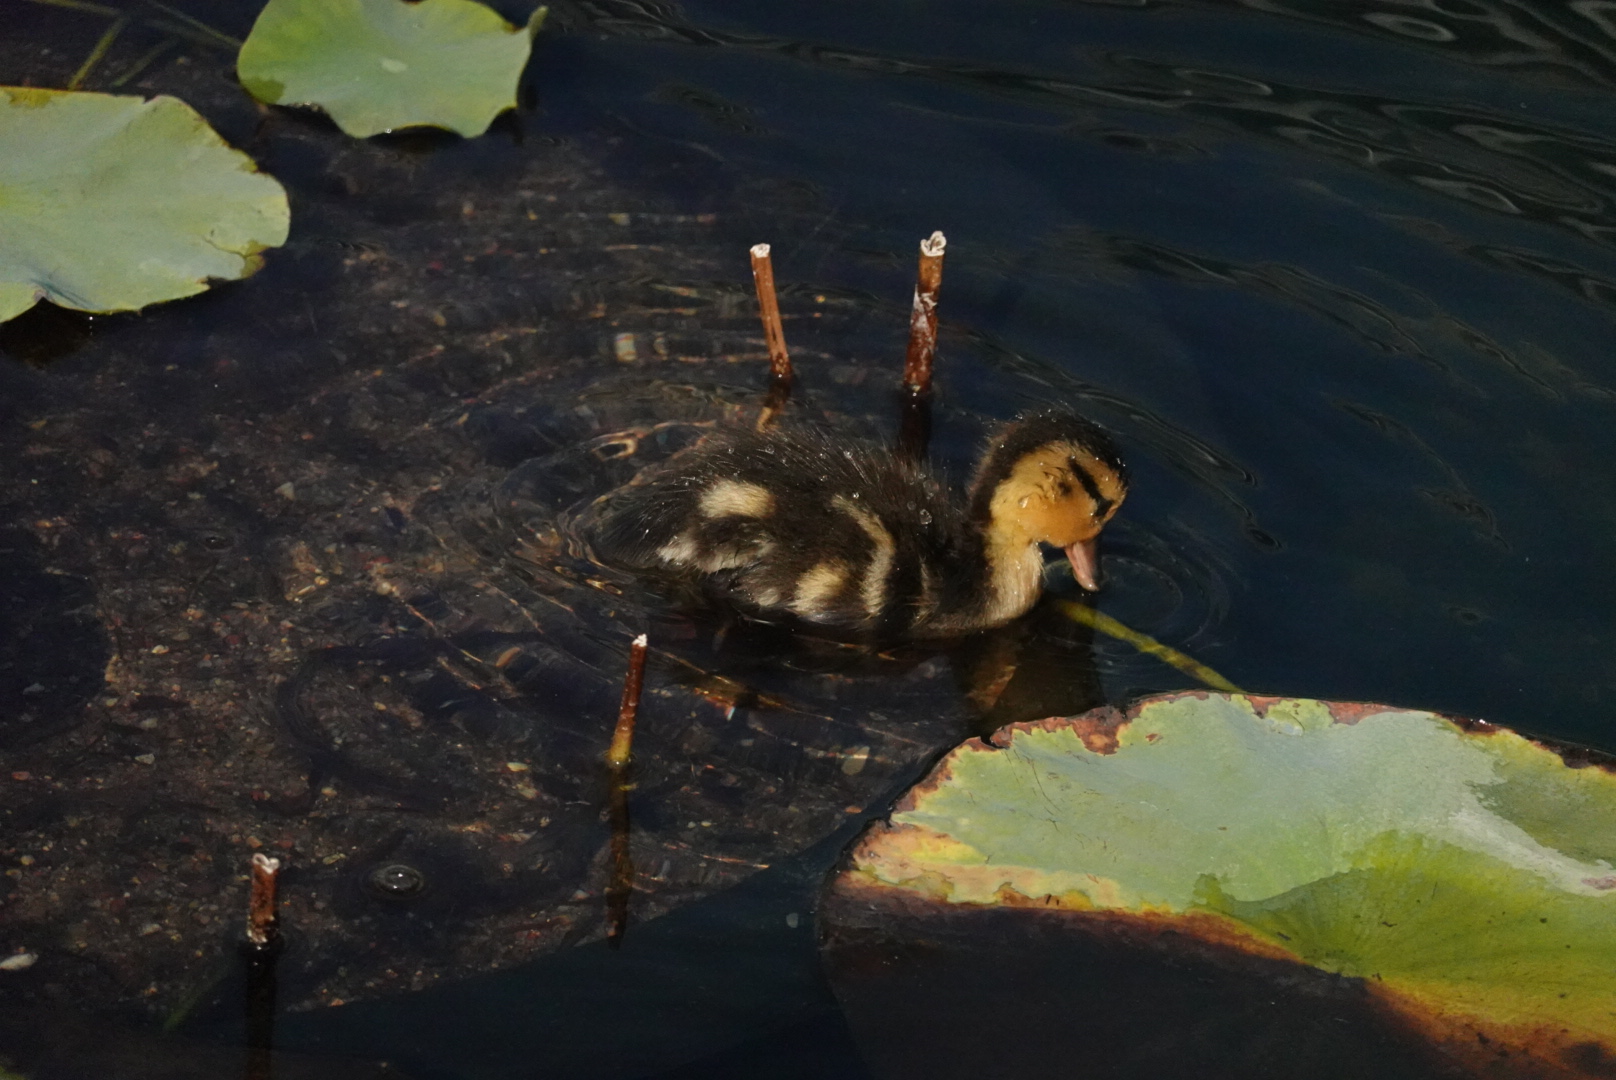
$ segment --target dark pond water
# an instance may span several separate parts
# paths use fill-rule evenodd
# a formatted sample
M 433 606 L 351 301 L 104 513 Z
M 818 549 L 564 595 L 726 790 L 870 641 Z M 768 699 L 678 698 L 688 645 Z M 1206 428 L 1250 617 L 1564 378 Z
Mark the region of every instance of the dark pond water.
M 934 455 L 960 469 L 984 423 L 1046 400 L 1074 405 L 1115 430 L 1135 473 L 1131 497 L 1106 540 L 1102 610 L 1257 691 L 1421 706 L 1616 751 L 1616 333 L 1616 8 L 1478 0 L 1202 3 L 642 2 L 555 2 L 516 114 L 476 141 L 410 136 L 354 144 L 321 120 L 259 110 L 231 85 L 228 48 L 137 21 L 86 88 L 103 89 L 164 41 L 173 40 L 120 89 L 180 94 L 291 191 L 294 236 L 256 278 L 136 317 L 89 319 L 41 309 L 0 330 L 10 594 L 0 724 L 40 726 L 1 735 L 12 769 L 48 774 L 74 752 L 133 755 L 180 697 L 203 710 L 203 691 L 127 663 L 100 686 L 107 658 L 149 654 L 165 603 L 200 624 L 260 605 L 260 657 L 228 661 L 246 721 L 274 727 L 274 691 L 314 650 L 413 635 L 507 586 L 461 524 L 510 470 L 556 448 L 535 413 L 563 413 L 597 382 L 623 376 L 622 342 L 703 384 L 758 385 L 757 368 L 716 359 L 757 353 L 744 252 L 768 239 L 809 402 L 882 420 L 901 351 L 917 240 L 939 227 L 948 234 Z M 887 764 L 798 833 L 801 850 L 746 849 L 760 873 L 697 880 L 611 952 L 597 942 L 469 981 L 459 960 L 429 989 L 283 1017 L 276 1038 L 286 1050 L 391 1061 L 411 1077 L 866 1076 L 815 959 L 811 906 L 819 877 L 861 820 L 964 726 L 950 682 L 908 674 L 861 677 L 843 697 L 895 720 L 864 739 Z M 448 564 L 409 616 L 349 602 L 285 607 L 322 552 L 367 545 L 397 563 L 441 549 Z M 14 1 L 4 17 L 0 81 L 64 86 L 106 24 L 96 13 Z M 1111 702 L 1192 683 L 1123 643 L 1096 635 L 1083 692 Z M 580 709 L 609 700 L 623 613 L 551 636 L 575 642 L 592 675 Z M 257 4 L 187 6 L 223 33 L 245 36 Z M 118 1002 L 141 976 L 84 968 L 92 999 Z M 197 1040 L 236 1038 L 229 1008 L 188 1013 Z M 588 791 L 553 796 L 594 837 Z M 11 826 L 45 829 L 54 812 L 26 799 Z M 909 721 L 931 725 L 909 753 L 894 751 Z M 378 513 L 355 526 L 330 522 L 364 505 Z M 416 657 L 387 670 L 419 674 L 439 661 Z M 294 479 L 296 511 L 271 494 Z M 52 701 L 27 688 L 73 684 Z

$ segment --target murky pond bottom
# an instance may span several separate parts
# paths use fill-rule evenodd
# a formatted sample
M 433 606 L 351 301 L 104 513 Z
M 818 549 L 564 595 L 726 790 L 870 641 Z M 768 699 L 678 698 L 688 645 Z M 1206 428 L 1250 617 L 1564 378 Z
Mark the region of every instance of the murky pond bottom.
M 622 478 L 588 440 L 657 423 L 705 423 L 756 400 L 764 370 L 745 249 L 770 240 L 802 386 L 795 407 L 862 437 L 890 435 L 917 240 L 939 226 L 950 234 L 933 457 L 962 478 L 986 425 L 1036 403 L 1072 405 L 1115 429 L 1136 472 L 1132 496 L 1108 538 L 1102 610 L 1256 690 L 1385 700 L 1471 715 L 1611 749 L 1612 475 L 1611 38 L 1591 18 L 1478 4 L 1465 14 L 1026 3 L 988 16 L 960 5 L 831 9 L 620 3 L 560 4 L 526 80 L 526 105 L 478 141 L 411 135 L 353 142 L 319 118 L 255 107 L 231 81 L 229 48 L 141 22 L 107 56 L 108 83 L 172 37 L 120 90 L 180 95 L 291 191 L 294 236 L 257 277 L 136 316 L 89 318 L 43 308 L 1 328 L 0 749 L 6 768 L 2 946 L 39 957 L 27 971 L 0 973 L 0 997 L 21 1016 L 76 1010 L 224 1044 L 240 1038 L 238 936 L 247 856 L 263 850 L 286 860 L 279 1046 L 393 1062 L 408 1076 L 860 1074 L 865 1067 L 817 964 L 813 913 L 818 881 L 848 838 L 932 758 L 979 725 L 948 655 L 854 665 L 714 634 L 568 546 L 563 509 Z M 1063 711 L 1193 683 L 1156 659 L 1041 608 L 1022 628 L 1021 710 Z M 631 813 L 636 889 L 623 948 L 602 945 L 608 872 L 603 753 L 629 638 L 647 629 L 655 647 Z M 64 86 L 105 27 L 90 13 L 23 3 L 0 54 L 4 81 Z M 13 1053 L 39 1075 L 77 1030 L 31 1023 Z M 190 13 L 239 38 L 257 5 Z

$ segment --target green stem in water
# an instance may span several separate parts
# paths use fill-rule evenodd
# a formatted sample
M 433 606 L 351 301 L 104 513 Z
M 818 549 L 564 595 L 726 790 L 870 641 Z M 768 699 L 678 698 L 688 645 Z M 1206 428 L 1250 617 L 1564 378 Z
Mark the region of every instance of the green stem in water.
M 130 17 L 126 15 L 118 15 L 98 40 L 88 56 L 68 82 L 66 90 L 78 90 L 90 73 L 102 60 L 116 39 L 130 22 Z
M 242 41 L 215 29 L 199 20 L 158 0 L 142 0 L 148 5 L 188 25 L 221 43 L 237 49 L 241 47 Z
M 1119 621 L 1092 608 L 1069 600 L 1062 600 L 1057 602 L 1061 611 L 1073 620 L 1131 645 L 1139 651 L 1154 657 L 1191 676 L 1213 689 L 1234 693 L 1243 693 L 1240 689 L 1217 672 L 1189 656 L 1127 626 Z
M 74 10 L 82 11 L 110 18 L 119 16 L 121 12 L 117 8 L 90 2 L 86 0 L 31 0 L 31 2 Z
M 163 53 L 174 46 L 176 42 L 172 39 L 168 39 L 161 42 L 149 50 L 138 59 L 126 70 L 109 84 L 109 88 L 114 89 L 120 88 L 142 72 Z

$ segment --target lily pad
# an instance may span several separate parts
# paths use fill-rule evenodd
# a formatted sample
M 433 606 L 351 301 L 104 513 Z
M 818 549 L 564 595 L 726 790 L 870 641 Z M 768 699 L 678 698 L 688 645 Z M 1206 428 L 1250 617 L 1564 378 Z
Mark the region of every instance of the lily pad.
M 1616 773 L 1497 727 L 1388 707 L 1201 692 L 1151 699 L 1125 714 L 1114 710 L 1012 726 L 953 751 L 859 842 L 830 891 L 871 901 L 906 895 L 909 910 L 1038 908 L 1087 929 L 1236 951 L 1262 962 L 1299 963 L 1361 983 L 1371 998 L 1471 1065 L 1505 1047 L 1555 1074 L 1580 1075 L 1579 1062 L 1609 1062 L 1616 1051 Z
M 126 311 L 204 291 L 210 279 L 244 278 L 260 267 L 259 251 L 285 243 L 290 224 L 286 193 L 275 180 L 258 172 L 250 158 L 228 146 L 198 113 L 179 100 L 0 86 L 0 321 L 13 318 L 45 297 L 67 308 L 97 312 Z
M 516 105 L 516 87 L 547 9 L 537 8 L 526 27 L 515 27 L 485 5 L 468 0 L 268 0 L 238 56 L 239 79 L 253 96 L 269 104 L 318 106 L 326 110 L 345 133 L 360 138 L 411 126 L 438 126 L 471 138 L 483 133 L 499 113 Z

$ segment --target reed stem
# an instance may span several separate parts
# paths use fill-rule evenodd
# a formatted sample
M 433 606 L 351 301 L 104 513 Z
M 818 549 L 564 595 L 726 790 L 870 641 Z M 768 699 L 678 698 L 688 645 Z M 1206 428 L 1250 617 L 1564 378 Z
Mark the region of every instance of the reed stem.
M 630 845 L 631 823 L 628 796 L 631 789 L 625 770 L 613 769 L 609 792 L 610 852 L 610 876 L 605 890 L 606 912 L 606 936 L 609 948 L 619 948 L 626 932 L 630 899 L 632 895 L 635 873 Z
M 634 730 L 642 688 L 648 641 L 647 635 L 641 633 L 631 644 L 628 669 L 625 679 L 618 717 L 606 761 L 610 768 L 621 769 L 628 765 L 631 758 Z
M 921 395 L 928 393 L 931 386 L 933 361 L 936 349 L 937 325 L 936 304 L 941 281 L 946 240 L 942 231 L 936 231 L 921 243 L 917 277 L 911 313 L 910 332 L 903 376 L 903 386 L 910 394 Z
M 750 249 L 751 263 L 770 360 L 772 377 L 777 381 L 791 381 L 792 369 L 784 337 L 774 281 L 770 244 L 760 243 Z
M 242 952 L 245 965 L 245 987 L 244 1010 L 247 1055 L 243 1080 L 272 1080 L 273 1068 L 272 1052 L 277 993 L 277 963 L 280 951 L 277 906 L 277 889 L 280 860 L 256 852 L 251 859 L 250 877 L 251 881 L 246 937 Z
M 274 941 L 278 933 L 277 894 L 278 873 L 281 865 L 278 860 L 256 852 L 251 858 L 251 884 L 246 935 L 249 945 L 259 948 L 266 948 Z
M 610 828 L 610 875 L 605 892 L 608 944 L 614 949 L 619 947 L 626 931 L 629 901 L 632 894 L 635 873 L 630 845 L 631 825 L 628 796 L 632 786 L 630 774 L 633 735 L 642 688 L 648 641 L 647 635 L 641 633 L 631 644 L 628 667 L 616 727 L 606 759 L 608 770 L 608 805 Z

